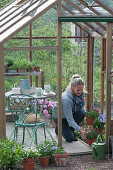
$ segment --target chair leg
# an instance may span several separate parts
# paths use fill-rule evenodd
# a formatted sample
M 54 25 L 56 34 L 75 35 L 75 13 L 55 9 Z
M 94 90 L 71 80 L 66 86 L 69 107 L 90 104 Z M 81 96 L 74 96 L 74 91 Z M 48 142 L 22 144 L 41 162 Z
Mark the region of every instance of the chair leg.
M 44 130 L 44 135 L 46 141 L 46 132 L 45 125 L 43 126 Z
M 34 129 L 35 140 L 35 144 L 37 144 L 37 128 Z
M 24 140 L 25 134 L 25 127 L 23 127 L 23 135 L 22 146 L 24 144 Z
M 30 148 L 31 147 L 35 137 L 35 133 L 33 128 L 33 133 L 32 140 L 30 144 Z
M 46 126 L 45 127 L 46 132 L 47 131 L 50 136 L 53 142 L 54 140 L 54 139 Z
M 10 141 L 11 138 L 13 134 L 15 137 L 15 129 L 14 129 L 9 138 Z
M 29 129 L 27 127 L 27 131 L 31 139 L 31 136 L 32 138 L 30 131 L 29 133 Z
M 14 140 L 15 138 L 15 134 L 16 136 L 16 142 L 18 139 L 18 127 L 15 127 Z

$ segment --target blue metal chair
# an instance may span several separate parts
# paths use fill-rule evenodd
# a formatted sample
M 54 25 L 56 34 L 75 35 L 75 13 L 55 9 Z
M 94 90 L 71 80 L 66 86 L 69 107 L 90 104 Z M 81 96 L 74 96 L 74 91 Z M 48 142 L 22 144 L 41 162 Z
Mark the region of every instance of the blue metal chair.
M 14 140 L 18 140 L 18 129 L 19 127 L 23 128 L 23 132 L 22 137 L 23 135 L 22 144 L 24 144 L 25 134 L 25 130 L 27 130 L 29 135 L 32 138 L 31 141 L 30 147 L 35 139 L 35 144 L 37 144 L 37 129 L 41 127 L 43 127 L 43 134 L 46 141 L 46 131 L 49 135 L 50 137 L 54 142 L 54 140 L 45 123 L 44 120 L 40 119 L 40 115 L 42 114 L 43 106 L 40 109 L 40 104 L 39 104 L 37 99 L 30 95 L 22 94 L 12 94 L 8 96 L 7 100 L 9 109 L 12 114 L 12 115 L 14 122 L 14 129 L 10 136 L 9 141 L 14 134 Z M 33 129 L 32 130 L 32 131 L 29 131 L 29 128 Z M 32 132 L 32 134 L 30 133 Z

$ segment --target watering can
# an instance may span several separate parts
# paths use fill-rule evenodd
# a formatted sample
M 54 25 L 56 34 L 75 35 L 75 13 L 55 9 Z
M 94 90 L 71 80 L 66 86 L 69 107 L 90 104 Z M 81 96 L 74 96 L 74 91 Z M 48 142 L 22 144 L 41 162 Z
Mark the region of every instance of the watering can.
M 98 135 L 96 142 L 92 143 L 91 147 L 92 149 L 92 158 L 95 159 L 105 159 L 105 142 L 103 142 L 103 139 L 101 135 Z
M 25 90 L 30 89 L 31 89 L 30 83 L 28 79 L 20 79 L 19 84 L 20 88 L 23 89 L 27 89 Z

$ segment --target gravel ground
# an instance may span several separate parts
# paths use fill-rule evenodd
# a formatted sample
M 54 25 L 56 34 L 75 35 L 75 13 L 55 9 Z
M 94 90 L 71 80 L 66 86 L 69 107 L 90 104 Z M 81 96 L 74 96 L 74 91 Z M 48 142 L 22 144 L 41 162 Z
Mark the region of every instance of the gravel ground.
M 110 156 L 109 160 L 107 155 L 106 154 L 106 159 L 102 160 L 98 160 L 92 159 L 92 155 L 84 155 L 80 156 L 72 156 L 68 159 L 70 160 L 68 161 L 66 166 L 64 167 L 57 167 L 54 163 L 50 163 L 48 167 L 45 168 L 38 164 L 36 165 L 35 166 L 34 170 L 113 170 L 113 158 L 112 160 L 111 156 Z

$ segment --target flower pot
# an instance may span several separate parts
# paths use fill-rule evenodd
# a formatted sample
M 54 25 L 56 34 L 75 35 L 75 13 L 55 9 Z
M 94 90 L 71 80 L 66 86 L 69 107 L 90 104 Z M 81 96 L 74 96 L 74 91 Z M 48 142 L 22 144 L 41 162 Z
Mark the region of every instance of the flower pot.
M 55 159 L 57 167 L 58 166 L 66 166 L 68 155 L 68 153 L 66 152 L 63 154 L 55 154 Z
M 93 118 L 89 118 L 91 117 L 86 116 L 86 121 L 87 125 L 92 125 L 95 119 Z
M 97 129 L 99 134 L 101 134 L 103 130 L 103 128 L 99 129 Z
M 46 157 L 39 157 L 39 159 L 41 166 L 46 167 L 47 167 L 49 163 L 49 158 L 51 157 L 48 156 Z
M 93 140 L 86 138 L 86 140 L 89 146 L 91 146 L 93 142 L 97 141 L 95 140 L 97 139 Z
M 17 70 L 19 71 L 17 72 L 22 73 L 27 71 L 27 70 L 23 68 L 21 68 Z
M 40 70 L 40 66 L 34 66 L 34 70 L 37 72 L 41 71 Z
M 30 158 L 28 158 L 24 160 L 22 164 L 23 164 L 24 168 L 24 170 L 33 170 L 34 168 L 35 163 L 36 159 Z

